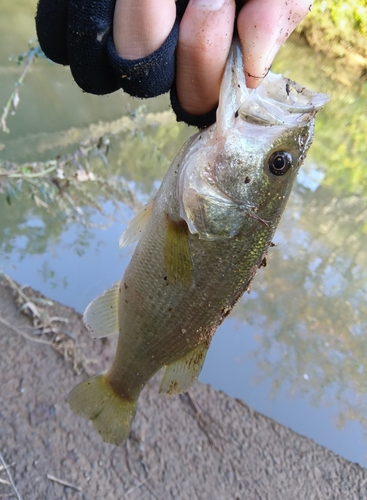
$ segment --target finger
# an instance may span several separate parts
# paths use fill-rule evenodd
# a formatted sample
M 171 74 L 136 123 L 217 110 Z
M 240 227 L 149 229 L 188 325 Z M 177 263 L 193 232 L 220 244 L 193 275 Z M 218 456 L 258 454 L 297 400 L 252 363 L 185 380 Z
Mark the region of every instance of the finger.
M 67 20 L 69 4 L 69 0 L 61 0 L 57 2 L 46 0 L 39 0 L 37 8 L 36 21 L 37 37 L 43 51 L 48 58 L 57 63 L 65 65 L 69 64 L 69 60 L 67 48 Z
M 106 53 L 106 45 L 109 39 L 115 4 L 115 0 L 92 1 L 88 0 L 69 0 L 67 26 L 67 51 L 72 74 L 76 82 L 84 91 L 95 94 L 105 94 L 113 92 L 121 87 L 109 63 Z
M 312 0 L 249 0 L 240 11 L 237 23 L 238 31 L 243 51 L 246 80 L 248 88 L 256 88 L 262 81 L 268 72 L 275 56 L 280 47 L 306 15 L 310 9 L 312 4 Z
M 113 34 L 116 51 L 118 55 L 124 59 L 132 60 L 143 58 L 157 50 L 164 42 L 170 33 L 174 24 L 176 16 L 176 11 L 175 0 L 117 0 L 115 8 L 113 27 Z
M 191 0 L 187 7 L 180 25 L 179 38 L 176 55 L 176 86 L 178 98 L 183 109 L 189 113 L 196 114 L 203 114 L 212 110 L 218 104 L 220 85 L 233 34 L 235 11 L 235 0 Z

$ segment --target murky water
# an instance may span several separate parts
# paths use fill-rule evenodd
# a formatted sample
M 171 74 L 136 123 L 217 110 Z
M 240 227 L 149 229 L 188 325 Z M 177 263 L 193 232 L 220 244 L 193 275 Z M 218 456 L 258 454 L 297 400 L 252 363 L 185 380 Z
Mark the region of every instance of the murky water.
M 352 73 L 345 73 L 294 40 L 283 49 L 274 67 L 307 86 L 331 94 L 333 100 L 318 116 L 315 142 L 300 174 L 268 259 L 268 266 L 259 272 L 250 295 L 246 295 L 215 335 L 200 379 L 233 396 L 241 398 L 254 408 L 346 457 L 367 467 L 367 306 L 367 206 L 366 83 Z M 54 66 L 39 59 L 21 90 L 18 112 L 8 119 L 10 134 L 0 133 L 0 158 L 18 162 L 53 159 L 56 155 L 74 152 L 80 141 L 107 126 L 87 127 L 100 121 L 109 122 L 130 115 L 134 131 L 122 131 L 112 140 L 108 168 L 99 159 L 90 165 L 99 175 L 124 178 L 126 191 L 122 196 L 132 205 L 129 189 L 137 201 L 146 201 L 156 189 L 170 162 L 191 130 L 166 116 L 156 115 L 158 125 L 146 124 L 145 113 L 134 112 L 144 103 L 153 114 L 168 109 L 168 98 L 164 97 L 146 102 L 131 99 L 121 93 L 101 98 L 83 94 L 72 81 L 68 69 Z M 117 241 L 132 213 L 130 208 L 120 202 L 121 210 L 113 222 L 107 217 L 114 213 L 113 205 L 101 199 L 107 218 L 85 209 L 85 217 L 97 227 L 87 229 L 75 222 L 76 217 L 37 205 L 23 186 L 16 199 L 13 192 L 0 194 L 0 257 L 2 270 L 22 284 L 27 283 L 49 296 L 82 312 L 89 301 L 120 278 L 132 250 L 119 251 Z M 4 42 L 0 47 L 0 108 L 4 106 L 22 69 L 7 61 L 9 55 L 17 55 L 26 49 L 28 39 L 34 36 L 33 21 L 35 3 L 24 0 L 15 7 L 0 5 L 0 28 Z

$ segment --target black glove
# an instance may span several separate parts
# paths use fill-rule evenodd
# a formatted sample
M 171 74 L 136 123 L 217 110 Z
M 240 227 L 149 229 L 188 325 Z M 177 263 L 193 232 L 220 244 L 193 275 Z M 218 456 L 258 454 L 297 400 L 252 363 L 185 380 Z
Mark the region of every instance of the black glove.
M 175 23 L 168 37 L 161 47 L 151 54 L 143 58 L 135 60 L 124 60 L 116 53 L 112 33 L 113 18 L 116 0 L 39 0 L 36 18 L 37 36 L 42 49 L 47 57 L 57 63 L 70 66 L 72 74 L 77 84 L 86 92 L 99 95 L 111 93 L 121 88 L 132 96 L 143 98 L 154 97 L 167 92 L 171 89 L 171 103 L 178 120 L 202 128 L 214 123 L 216 109 L 203 115 L 192 115 L 184 111 L 179 104 L 175 88 L 175 50 L 177 45 L 179 24 L 189 0 L 177 0 L 176 5 L 177 14 Z

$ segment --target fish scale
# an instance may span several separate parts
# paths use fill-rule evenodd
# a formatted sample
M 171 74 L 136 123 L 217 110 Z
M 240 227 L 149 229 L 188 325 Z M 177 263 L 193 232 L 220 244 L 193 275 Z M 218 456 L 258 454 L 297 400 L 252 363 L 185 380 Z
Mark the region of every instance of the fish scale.
M 94 336 L 101 337 L 114 333 L 120 333 L 114 362 L 106 373 L 92 377 L 74 388 L 69 395 L 69 403 L 72 410 L 90 420 L 105 441 L 118 444 L 126 438 L 136 411 L 139 394 L 151 377 L 161 368 L 165 368 L 159 392 L 171 394 L 187 391 L 199 374 L 215 331 L 250 285 L 266 254 L 286 204 L 299 168 L 312 142 L 315 113 L 328 101 L 327 96 L 310 91 L 281 76 L 270 73 L 256 91 L 248 90 L 245 85 L 241 48 L 235 39 L 228 59 L 222 83 L 216 124 L 190 138 L 181 150 L 169 169 L 155 198 L 129 224 L 120 241 L 123 246 L 138 241 L 135 251 L 121 281 L 92 302 L 84 312 L 84 321 Z
M 144 357 L 145 352 L 159 353 L 165 364 L 184 354 L 182 349 L 191 350 L 198 342 L 198 331 L 212 331 L 214 322 L 217 326 L 220 321 L 217 311 L 232 305 L 231 296 L 241 294 L 247 289 L 254 274 L 250 269 L 257 268 L 261 263 L 263 254 L 269 245 L 273 231 L 258 219 L 254 224 L 262 226 L 253 238 L 239 236 L 230 241 L 206 242 L 193 235 L 188 235 L 193 271 L 193 283 L 186 285 L 171 283 L 165 279 L 165 269 L 163 259 L 164 232 L 157 232 L 156 226 L 163 226 L 155 219 L 141 239 L 139 253 L 134 255 L 123 280 L 129 288 L 121 287 L 120 328 L 128 332 L 121 339 L 118 349 L 121 353 L 118 363 L 128 367 L 130 354 L 125 347 L 126 343 L 131 342 L 136 350 Z M 136 346 L 135 331 L 145 332 L 155 328 L 153 347 L 142 338 L 143 345 Z M 179 333 L 183 328 L 187 333 L 183 342 Z M 199 339 L 209 342 L 210 338 L 202 334 Z M 244 244 L 252 246 L 250 252 Z M 152 255 L 156 257 L 152 266 Z M 226 276 L 230 276 L 231 280 L 225 280 Z M 142 306 L 141 297 L 145 298 Z M 165 357 L 165 350 L 169 351 Z

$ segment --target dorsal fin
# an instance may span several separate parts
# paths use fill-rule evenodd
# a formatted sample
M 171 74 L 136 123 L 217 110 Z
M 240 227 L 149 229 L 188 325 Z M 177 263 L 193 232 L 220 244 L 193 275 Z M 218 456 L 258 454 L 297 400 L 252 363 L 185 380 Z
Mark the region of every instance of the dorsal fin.
M 93 337 L 98 338 L 105 337 L 119 332 L 118 319 L 118 309 L 120 284 L 118 281 L 109 289 L 104 292 L 90 303 L 87 307 L 83 315 L 83 321 Z
M 119 247 L 122 248 L 130 245 L 137 242 L 140 238 L 147 224 L 151 217 L 154 203 L 154 197 L 151 201 L 140 210 L 137 213 L 130 221 L 126 229 L 120 238 L 119 243 Z
M 209 347 L 205 344 L 200 344 L 192 350 L 184 357 L 166 366 L 161 382 L 159 392 L 171 395 L 178 394 L 182 392 L 186 392 L 198 377 L 202 368 Z

